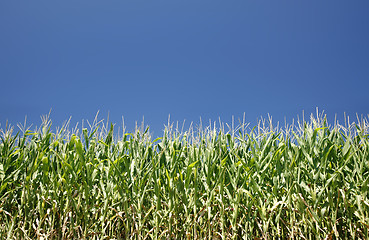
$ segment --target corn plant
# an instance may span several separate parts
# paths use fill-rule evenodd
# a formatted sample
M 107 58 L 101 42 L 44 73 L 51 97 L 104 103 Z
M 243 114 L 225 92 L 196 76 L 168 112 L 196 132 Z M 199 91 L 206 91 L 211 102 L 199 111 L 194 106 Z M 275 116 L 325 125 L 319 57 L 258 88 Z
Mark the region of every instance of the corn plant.
M 311 116 L 310 121 L 300 121 L 284 128 L 274 127 L 271 122 L 261 121 L 252 129 L 242 122 L 238 127 L 212 123 L 208 127 L 190 128 L 186 131 L 180 131 L 169 124 L 165 129 L 162 137 L 153 140 L 148 127 L 137 127 L 133 133 L 122 132 L 118 138 L 114 126 L 95 121 L 87 128 L 70 130 L 67 123 L 53 133 L 50 120 L 44 117 L 42 125 L 34 130 L 21 125 L 18 133 L 8 126 L 1 130 L 0 157 L 0 239 L 369 239 L 369 201 L 368 197 L 369 169 L 369 124 L 365 118 L 355 123 L 328 125 L 325 115 L 315 117 Z

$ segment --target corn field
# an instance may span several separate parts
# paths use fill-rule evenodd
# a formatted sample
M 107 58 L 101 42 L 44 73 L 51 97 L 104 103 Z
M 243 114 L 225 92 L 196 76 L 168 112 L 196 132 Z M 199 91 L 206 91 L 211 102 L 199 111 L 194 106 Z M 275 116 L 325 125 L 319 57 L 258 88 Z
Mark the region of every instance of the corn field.
M 368 197 L 369 169 L 369 125 L 366 118 L 350 123 L 329 125 L 325 116 L 319 115 L 281 128 L 272 125 L 271 121 L 260 121 L 258 125 L 252 128 L 242 122 L 236 127 L 212 123 L 205 127 L 191 127 L 186 131 L 167 125 L 161 138 L 153 139 L 148 128 L 141 126 L 131 133 L 123 132 L 118 136 L 112 124 L 95 121 L 86 128 L 69 130 L 68 123 L 55 131 L 51 131 L 51 121 L 44 117 L 42 125 L 34 130 L 21 125 L 17 129 L 7 126 L 1 129 L 0 160 L 0 239 L 369 239 L 369 201 Z

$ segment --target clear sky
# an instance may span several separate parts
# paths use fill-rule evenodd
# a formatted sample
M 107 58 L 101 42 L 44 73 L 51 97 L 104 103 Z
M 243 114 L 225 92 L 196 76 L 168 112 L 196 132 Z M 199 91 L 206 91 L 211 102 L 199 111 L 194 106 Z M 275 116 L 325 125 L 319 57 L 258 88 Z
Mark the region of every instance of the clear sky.
M 133 129 L 135 121 L 141 122 L 143 116 L 153 132 L 160 135 L 169 115 L 173 121 L 198 123 L 201 116 L 203 122 L 219 119 L 229 123 L 233 115 L 236 120 L 246 114 L 246 121 L 255 124 L 257 118 L 264 117 L 269 113 L 275 121 L 290 121 L 298 115 L 315 112 L 316 107 L 328 113 L 328 119 L 333 121 L 335 113 L 340 119 L 345 112 L 353 117 L 357 114 L 367 116 L 369 107 L 369 1 L 365 0 L 181 0 L 105 0 L 21 1 L 5 0 L 0 2 L 0 79 L 1 87 L 0 120 L 2 129 L 7 119 L 13 125 L 24 121 L 26 114 L 29 123 L 40 125 L 40 116 L 51 111 L 52 125 L 59 125 L 71 116 L 74 123 L 86 119 L 91 121 L 100 109 L 100 119 L 106 119 L 109 112 L 110 120 L 119 125 L 123 115 L 128 130 Z

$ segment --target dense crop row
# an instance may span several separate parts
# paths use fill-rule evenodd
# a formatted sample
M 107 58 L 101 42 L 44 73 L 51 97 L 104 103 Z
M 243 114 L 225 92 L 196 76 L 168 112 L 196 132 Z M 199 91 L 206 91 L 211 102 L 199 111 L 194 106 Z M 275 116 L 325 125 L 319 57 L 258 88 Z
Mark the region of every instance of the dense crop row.
M 89 129 L 75 130 L 74 134 L 63 128 L 53 133 L 50 129 L 50 122 L 46 119 L 41 128 L 34 131 L 21 131 L 17 134 L 10 130 L 2 130 L 0 149 L 0 239 L 21 239 L 223 239 L 324 239 L 369 239 L 369 215 L 368 183 L 369 179 L 369 126 L 366 120 L 353 124 L 329 126 L 323 118 L 311 118 L 311 122 L 304 122 L 282 129 L 276 129 L 269 125 L 246 129 L 245 125 L 228 131 L 212 126 L 194 131 L 179 132 L 169 126 L 161 139 L 151 140 L 148 130 L 142 129 L 115 139 L 112 124 L 108 130 L 102 123 L 94 123 Z

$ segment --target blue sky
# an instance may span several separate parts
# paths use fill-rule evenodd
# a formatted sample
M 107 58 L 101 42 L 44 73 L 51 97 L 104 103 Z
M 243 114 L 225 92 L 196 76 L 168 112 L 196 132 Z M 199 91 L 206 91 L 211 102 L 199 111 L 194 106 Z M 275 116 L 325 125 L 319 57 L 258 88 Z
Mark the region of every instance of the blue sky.
M 135 121 L 140 122 L 143 117 L 154 133 L 160 135 L 169 115 L 173 121 L 198 123 L 201 116 L 203 122 L 219 119 L 229 123 L 232 117 L 239 119 L 245 112 L 247 122 L 255 124 L 257 118 L 264 117 L 269 113 L 275 121 L 290 121 L 298 115 L 315 112 L 316 107 L 328 113 L 328 119 L 333 121 L 335 113 L 341 120 L 344 112 L 353 117 L 357 114 L 367 116 L 369 107 L 369 0 L 313 0 L 309 1 L 279 0 L 118 0 L 12 1 L 8 0 L 0 2 L 0 80 L 1 86 L 0 121 L 2 129 L 7 119 L 13 125 L 24 121 L 26 114 L 29 123 L 40 125 L 40 116 L 48 113 L 52 108 L 51 117 L 54 126 L 59 126 L 72 115 L 72 124 L 86 119 L 91 121 L 100 109 L 100 119 L 106 119 L 109 112 L 110 120 L 119 125 L 123 116 L 128 130 L 133 129 Z

